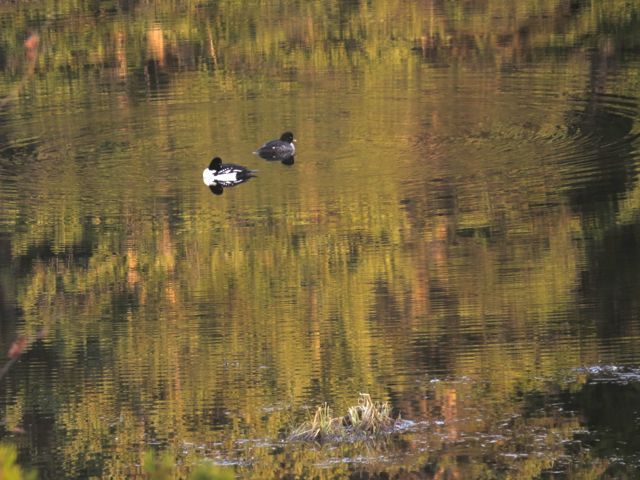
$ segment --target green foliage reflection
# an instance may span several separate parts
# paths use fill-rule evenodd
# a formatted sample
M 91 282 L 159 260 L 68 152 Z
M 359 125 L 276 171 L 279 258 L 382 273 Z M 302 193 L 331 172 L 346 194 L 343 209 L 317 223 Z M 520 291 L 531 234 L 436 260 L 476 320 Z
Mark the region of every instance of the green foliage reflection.
M 590 218 L 573 209 L 566 183 L 576 165 L 546 161 L 568 144 L 586 157 L 602 145 L 581 140 L 599 137 L 585 126 L 609 98 L 636 98 L 640 81 L 637 64 L 616 61 L 640 45 L 639 6 L 629 1 L 577 2 L 544 1 L 398 2 L 90 2 L 46 1 L 0 6 L 2 121 L 0 125 L 0 289 L 3 295 L 3 352 L 17 335 L 34 336 L 45 327 L 51 333 L 9 374 L 2 404 L 6 430 L 18 429 L 36 414 L 53 421 L 44 447 L 34 438 L 24 450 L 41 463 L 74 478 L 93 468 L 96 475 L 124 479 L 141 461 L 151 441 L 166 447 L 174 461 L 147 460 L 157 476 L 172 474 L 176 464 L 198 465 L 201 451 L 183 447 L 191 443 L 233 458 L 243 475 L 269 479 L 276 472 L 323 478 L 349 474 L 350 465 L 323 470 L 323 452 L 243 447 L 246 438 L 275 442 L 289 424 L 301 421 L 303 406 L 329 400 L 342 412 L 359 390 L 390 402 L 407 418 L 435 420 L 434 407 L 459 427 L 444 428 L 429 440 L 442 447 L 432 456 L 415 434 L 388 448 L 410 453 L 412 465 L 479 479 L 496 471 L 476 458 L 462 466 L 453 445 L 463 432 L 495 433 L 506 412 L 520 419 L 526 395 L 549 395 L 547 381 L 578 365 L 637 356 L 637 333 L 630 325 L 613 350 L 574 306 L 576 291 L 591 270 L 592 254 L 621 226 L 634 228 L 640 197 L 632 175 L 620 178 L 621 191 Z M 194 189 L 193 178 L 214 147 L 240 150 L 287 121 L 293 123 L 309 156 L 287 172 L 263 168 L 261 182 L 213 205 L 208 191 Z M 535 478 L 551 467 L 579 422 L 551 416 L 512 422 L 516 433 L 487 453 L 518 478 Z M 525 449 L 536 420 L 548 433 L 548 456 L 521 458 L 507 455 Z M 481 378 L 487 387 L 476 396 L 467 385 L 425 386 L 425 375 L 435 371 L 457 378 Z M 574 476 L 602 471 L 606 462 L 585 457 Z M 345 157 L 355 171 L 375 171 L 358 184 L 342 175 Z M 630 123 L 628 135 L 638 134 L 635 117 L 619 105 L 605 105 Z M 334 137 L 337 154 L 313 158 Z M 469 409 L 483 419 L 483 426 L 463 422 Z M 360 446 L 345 445 L 340 454 L 357 457 Z M 525 113 L 518 103 L 531 93 L 534 99 Z M 418 182 L 397 172 L 422 172 Z M 628 308 L 637 312 L 640 296 L 633 297 Z M 256 459 L 252 465 L 242 464 L 243 455 Z M 371 458 L 370 469 L 386 470 Z M 632 151 L 621 161 L 633 164 Z M 349 152 L 338 149 L 349 139 Z
M 37 472 L 33 471 L 26 471 L 17 464 L 17 451 L 15 445 L 4 444 L 0 444 L 0 478 L 7 480 L 37 480 Z

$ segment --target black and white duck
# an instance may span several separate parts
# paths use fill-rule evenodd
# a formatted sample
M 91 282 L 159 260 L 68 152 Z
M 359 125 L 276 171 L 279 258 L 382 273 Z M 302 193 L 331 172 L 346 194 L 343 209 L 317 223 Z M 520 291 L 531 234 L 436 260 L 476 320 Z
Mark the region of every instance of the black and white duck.
M 204 169 L 202 175 L 203 181 L 211 190 L 215 194 L 220 196 L 223 192 L 223 188 L 232 187 L 245 182 L 256 175 L 256 171 L 239 165 L 228 163 L 222 163 L 221 157 L 214 157 L 211 161 L 208 167 Z

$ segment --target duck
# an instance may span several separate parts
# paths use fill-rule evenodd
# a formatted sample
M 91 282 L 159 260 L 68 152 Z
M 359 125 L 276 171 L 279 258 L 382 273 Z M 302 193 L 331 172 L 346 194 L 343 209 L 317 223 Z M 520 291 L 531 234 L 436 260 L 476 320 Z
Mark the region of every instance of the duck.
M 251 178 L 256 176 L 256 171 L 243 166 L 229 163 L 223 164 L 221 158 L 216 156 L 211 161 L 208 167 L 204 169 L 202 175 L 203 181 L 215 195 L 222 195 L 224 187 L 232 187 L 245 182 Z
M 282 134 L 279 140 L 272 140 L 267 142 L 261 146 L 253 153 L 267 160 L 278 160 L 287 165 L 291 165 L 294 163 L 295 149 L 294 143 L 296 141 L 292 132 L 288 131 Z

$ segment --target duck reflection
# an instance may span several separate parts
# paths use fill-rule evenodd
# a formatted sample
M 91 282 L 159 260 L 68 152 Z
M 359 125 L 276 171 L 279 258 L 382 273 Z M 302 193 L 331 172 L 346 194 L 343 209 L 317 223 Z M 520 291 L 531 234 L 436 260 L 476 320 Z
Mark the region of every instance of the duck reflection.
M 256 176 L 257 172 L 242 166 L 230 163 L 224 164 L 220 157 L 214 157 L 211 161 L 208 167 L 203 170 L 203 181 L 215 195 L 222 195 L 225 188 L 233 187 L 243 183 Z

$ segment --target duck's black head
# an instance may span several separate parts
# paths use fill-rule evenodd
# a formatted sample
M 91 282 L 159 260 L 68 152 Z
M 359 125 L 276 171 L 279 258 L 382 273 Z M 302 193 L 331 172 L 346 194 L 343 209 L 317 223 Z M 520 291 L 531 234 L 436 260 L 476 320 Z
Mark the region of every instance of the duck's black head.
M 218 195 L 222 195 L 223 193 L 223 187 L 220 185 L 216 183 L 216 184 L 208 186 L 213 194 Z
M 288 131 L 281 135 L 280 140 L 285 142 L 290 143 L 294 141 L 294 136 L 292 132 Z
M 222 161 L 220 157 L 214 157 L 211 161 L 209 165 L 209 170 L 217 171 L 221 169 Z

